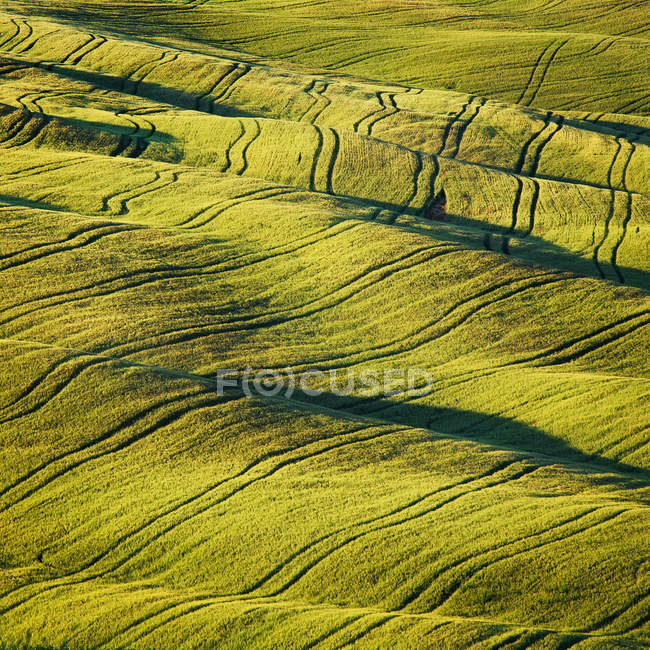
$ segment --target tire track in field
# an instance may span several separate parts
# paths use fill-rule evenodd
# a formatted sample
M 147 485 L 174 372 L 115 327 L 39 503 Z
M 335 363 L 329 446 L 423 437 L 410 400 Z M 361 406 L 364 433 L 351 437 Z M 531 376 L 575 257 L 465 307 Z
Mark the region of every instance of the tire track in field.
M 14 269 L 49 256 L 80 249 L 96 242 L 105 237 L 140 229 L 138 226 L 112 225 L 106 225 L 97 227 L 89 231 L 85 231 L 74 238 L 82 240 L 76 243 L 72 239 L 67 245 L 54 247 L 50 250 L 37 249 L 40 251 L 24 259 L 13 260 L 0 266 L 0 273 L 10 269 Z
M 619 250 L 626 236 L 628 225 L 632 217 L 632 195 L 627 193 L 626 202 L 625 215 L 621 224 L 621 231 L 617 240 L 612 249 L 610 260 L 610 263 L 616 274 L 620 284 L 625 284 L 625 279 L 617 263 L 617 258 Z
M 8 43 L 18 36 L 21 30 L 21 25 L 18 24 L 14 18 L 10 18 L 10 22 L 14 25 L 15 31 L 6 38 L 0 42 L 0 48 L 4 48 Z
M 93 34 L 89 34 L 84 37 L 85 40 L 80 44 L 72 49 L 60 62 L 62 64 L 66 64 L 71 62 L 70 60 L 74 57 L 85 48 L 95 41 L 96 37 Z
M 237 81 L 250 72 L 251 68 L 248 64 L 239 62 L 229 64 L 225 71 L 220 74 L 210 88 L 205 92 L 197 96 L 195 103 L 195 109 L 213 114 L 216 112 L 216 107 L 227 94 L 232 91 Z M 201 103 L 206 104 L 205 108 L 201 109 Z
M 528 176 L 536 176 L 538 171 L 542 154 L 545 148 L 556 134 L 560 131 L 564 123 L 564 117 L 560 115 L 553 115 L 550 111 L 546 114 L 544 127 L 536 134 L 527 141 L 520 154 L 516 169 L 517 173 L 521 173 Z
M 558 346 L 531 356 L 513 362 L 508 365 L 518 365 L 538 361 L 564 353 L 558 358 L 552 358 L 544 363 L 536 364 L 543 366 L 556 365 L 573 361 L 587 354 L 616 341 L 650 323 L 650 311 L 646 310 L 619 319 L 614 322 L 600 327 L 593 331 L 565 342 Z M 623 326 L 627 326 L 622 333 L 610 331 Z M 588 344 L 572 352 L 569 350 L 582 343 Z M 596 338 L 607 333 L 603 340 Z M 632 322 L 640 319 L 640 322 L 634 323 Z M 595 337 L 595 341 L 588 342 Z
M 61 366 L 79 355 L 68 355 L 56 361 L 47 368 L 47 370 L 38 377 L 32 381 L 12 399 L 0 407 L 0 413 L 4 412 L 15 406 L 28 397 L 36 390 Z
M 141 74 L 138 79 L 132 80 L 133 86 L 133 94 L 139 95 L 140 88 L 142 83 L 149 75 L 158 70 L 163 66 L 173 62 L 177 60 L 181 53 L 177 52 L 172 53 L 168 51 L 164 53 L 160 60 L 152 62 L 150 66 L 145 69 L 140 70 Z
M 240 324 L 239 329 L 257 329 L 269 323 L 282 323 L 318 313 L 326 309 L 341 305 L 348 300 L 358 297 L 362 292 L 376 287 L 378 283 L 383 281 L 398 273 L 411 272 L 415 267 L 450 253 L 457 252 L 457 249 L 447 248 L 433 252 L 429 246 L 414 250 L 398 258 L 359 273 L 344 285 L 336 287 L 297 306 L 278 309 L 270 312 L 246 315 L 222 322 L 218 326 L 210 325 L 194 325 L 158 332 L 148 337 L 140 337 L 137 342 L 140 346 L 147 341 L 156 344 L 156 340 L 163 336 L 203 334 L 209 335 L 220 333 L 238 331 L 234 326 Z M 126 353 L 130 354 L 141 350 L 128 350 L 133 344 L 126 343 L 110 349 L 113 355 Z M 319 305 L 322 301 L 329 301 L 329 304 Z M 287 315 L 282 319 L 277 318 L 281 315 Z M 307 314 L 303 313 L 305 309 L 309 310 Z M 266 322 L 257 322 L 266 318 Z
M 366 349 L 331 357 L 326 364 L 319 364 L 318 370 L 340 369 L 363 362 L 381 359 L 415 350 L 447 335 L 484 309 L 492 306 L 497 302 L 508 299 L 528 290 L 555 283 L 564 282 L 566 277 L 554 275 L 550 271 L 526 278 L 530 281 L 523 286 L 512 288 L 513 282 L 510 280 L 490 289 L 480 292 L 479 296 L 485 296 L 499 288 L 508 287 L 510 290 L 492 299 L 471 307 L 463 314 L 456 315 L 452 323 L 445 325 L 440 322 L 454 315 L 454 311 L 466 306 L 466 301 L 460 301 L 437 319 L 419 327 L 415 332 L 395 340 Z M 196 340 L 220 333 L 230 333 L 230 329 L 221 329 L 205 326 L 198 333 L 196 328 L 189 328 L 171 336 L 164 344 L 170 345 Z M 307 317 L 324 310 L 320 309 L 282 319 L 275 319 L 264 322 L 250 322 L 231 330 L 237 333 L 243 329 L 251 330 L 282 325 L 292 321 Z M 163 343 L 157 342 L 148 346 L 130 350 L 124 354 L 134 354 L 157 348 Z M 434 335 L 427 337 L 423 334 L 437 326 L 438 330 Z M 353 361 L 349 361 L 353 357 L 363 357 Z M 333 363 L 347 359 L 347 363 Z M 460 252 L 451 249 L 448 253 Z M 346 300 L 353 296 L 347 296 Z
M 32 91 L 16 97 L 15 101 L 20 104 L 20 108 L 32 113 L 44 113 L 43 108 L 37 103 L 40 101 L 47 98 L 55 98 L 67 96 L 72 96 L 79 97 L 78 93 L 74 92 L 58 91 L 60 92 L 52 91 L 48 92 L 36 91 Z
M 15 118 L 7 130 L 6 135 L 0 142 L 4 148 L 12 148 L 21 146 L 28 143 L 36 138 L 42 131 L 49 122 L 49 117 L 19 109 L 15 109 Z
M 353 280 L 342 286 L 336 287 L 315 298 L 311 299 L 299 306 L 279 309 L 268 313 L 255 313 L 231 319 L 218 325 L 192 325 L 159 332 L 148 337 L 140 337 L 136 343 L 140 346 L 146 342 L 150 342 L 152 347 L 158 347 L 157 339 L 164 337 L 181 336 L 183 341 L 196 336 L 209 336 L 219 333 L 230 333 L 243 330 L 258 329 L 268 325 L 281 324 L 316 314 L 327 309 L 339 306 L 351 299 L 357 298 L 360 293 L 373 288 L 396 273 L 411 272 L 414 267 L 430 262 L 437 258 L 458 251 L 450 248 L 432 252 L 427 247 L 405 255 L 400 258 L 358 274 Z M 141 347 L 133 350 L 134 342 L 111 348 L 112 355 L 131 354 L 142 351 Z M 406 266 L 402 266 L 405 261 L 409 262 Z M 317 303 L 327 302 L 323 305 Z
M 9 492 L 17 489 L 35 477 L 40 480 L 17 495 L 12 500 L 0 505 L 0 513 L 9 510 L 50 485 L 56 480 L 92 461 L 117 453 L 173 422 L 193 410 L 222 403 L 207 395 L 206 391 L 194 393 L 194 388 L 182 394 L 163 399 L 127 418 L 101 435 L 73 449 L 55 456 L 40 464 L 0 491 L 0 496 L 5 497 Z M 153 424 L 147 426 L 141 431 L 128 434 L 127 431 L 149 416 L 154 416 Z M 92 452 L 88 455 L 77 459 L 76 456 L 87 450 Z M 181 407 L 166 413 L 165 407 L 177 406 Z M 117 438 L 122 433 L 126 433 L 124 439 Z M 99 446 L 106 442 L 109 443 L 102 448 Z M 70 459 L 66 464 L 60 462 Z
M 271 597 L 280 595 L 327 559 L 331 558 L 334 554 L 358 540 L 379 531 L 384 531 L 419 520 L 468 495 L 513 481 L 518 480 L 540 468 L 537 466 L 527 466 L 505 477 L 495 475 L 504 470 L 498 469 L 478 477 L 469 479 L 439 490 L 435 494 L 459 486 L 470 485 L 475 482 L 481 481 L 495 474 L 494 480 L 489 480 L 483 484 L 472 487 L 448 497 L 413 514 L 409 514 L 396 520 L 354 534 L 347 537 L 321 553 L 287 579 L 278 587 L 268 592 L 266 596 Z M 506 469 L 519 461 L 514 461 L 507 464 Z
M 603 225 L 603 233 L 596 244 L 595 241 L 595 234 L 598 223 L 594 227 L 594 232 L 591 239 L 594 240 L 594 245 L 592 253 L 592 260 L 597 271 L 602 279 L 606 279 L 606 275 L 602 267 L 599 257 L 600 251 L 609 237 L 610 231 L 610 225 L 616 213 L 616 202 L 618 194 L 614 189 L 610 189 L 610 199 L 608 212 Z M 620 140 L 617 139 L 617 147 L 615 155 L 608 172 L 608 184 L 611 184 L 611 178 L 613 167 L 620 152 Z
M 61 394 L 74 380 L 91 367 L 107 362 L 107 360 L 102 358 L 88 360 L 84 365 L 82 364 L 75 368 L 65 377 L 55 385 L 48 395 L 36 402 L 36 403 L 20 412 L 11 415 L 0 420 L 0 425 L 8 423 L 38 412 L 50 402 Z
M 235 90 L 239 81 L 253 69 L 247 64 L 243 63 L 239 63 L 235 68 L 222 82 L 223 87 L 219 89 L 219 91 L 213 94 L 210 98 L 209 112 L 214 114 L 216 111 L 216 106 L 226 102 Z
M 339 70 L 345 67 L 356 64 L 375 57 L 381 55 L 404 51 L 404 47 L 383 48 L 362 54 L 358 54 L 327 65 L 327 68 L 331 70 Z M 417 47 L 421 48 L 426 47 L 423 45 Z
M 336 625 L 332 628 L 315 639 L 303 646 L 302 650 L 311 650 L 320 645 L 340 632 L 341 632 L 351 625 L 359 621 L 367 615 L 363 614 L 344 621 Z
M 187 606 L 187 608 L 180 612 L 167 617 L 162 621 L 158 622 L 153 626 L 138 634 L 128 642 L 130 645 L 138 643 L 143 639 L 158 631 L 163 627 L 178 620 L 183 617 L 196 612 L 202 609 L 219 604 L 214 602 L 209 601 Z M 185 602 L 181 602 L 160 612 L 155 616 L 159 616 L 170 609 L 174 609 L 183 605 L 189 605 Z M 115 639 L 110 639 L 108 643 L 113 643 Z M 148 619 L 144 621 L 140 621 L 140 625 Z M 107 644 L 103 644 L 105 647 Z
M 78 65 L 81 61 L 84 58 L 92 52 L 95 51 L 105 43 L 108 41 L 104 36 L 91 35 L 91 40 L 85 45 L 79 48 L 66 57 L 62 62 L 63 64 L 68 63 L 71 65 Z
M 531 88 L 535 77 L 538 71 L 541 67 L 543 58 L 556 42 L 554 39 L 542 51 L 533 65 L 531 71 L 530 76 L 525 85 L 518 99 L 513 103 L 517 104 L 521 104 Z
M 401 515 L 416 506 L 437 495 L 490 477 L 509 468 L 520 461 L 511 460 L 498 463 L 488 470 L 480 473 L 434 489 L 418 497 L 383 514 L 341 527 L 312 540 L 283 560 L 248 587 L 240 593 L 247 596 L 262 587 L 288 567 L 296 560 L 323 542 L 333 538 L 345 532 L 354 532 L 354 539 L 357 539 L 359 534 L 358 529 L 364 526 L 380 522 L 396 515 Z M 362 534 L 369 534 L 378 530 L 384 530 L 384 521 L 382 525 Z M 276 596 L 278 592 L 271 592 Z M 389 521 L 389 526 L 393 525 Z
M 628 9 L 647 5 L 647 0 L 639 0 L 623 5 L 619 3 L 614 3 L 614 5 L 606 10 L 602 13 L 589 15 L 589 21 L 606 17 L 613 13 L 620 12 Z M 572 20 L 545 26 L 546 29 L 563 29 L 570 25 L 575 25 L 584 23 L 584 17 L 580 17 Z
M 511 224 L 507 232 L 512 235 L 516 231 L 518 222 L 518 214 L 524 185 L 519 175 L 513 174 L 510 176 L 515 180 L 516 186 L 513 203 L 511 217 Z
M 113 216 L 122 216 L 129 213 L 128 205 L 131 201 L 152 192 L 163 189 L 176 182 L 182 172 L 168 171 L 170 170 L 161 171 L 153 170 L 154 179 L 141 184 L 137 188 L 132 188 L 103 197 L 101 206 L 100 213 L 110 212 Z M 138 226 L 142 228 L 145 226 Z
M 602 618 L 596 623 L 590 626 L 585 630 L 588 632 L 592 632 L 603 628 L 609 626 L 631 609 L 650 597 L 650 589 L 644 592 L 638 593 L 627 603 L 613 612 Z M 639 622 L 633 625 L 632 630 L 636 629 L 645 622 L 650 619 L 650 609 L 645 614 L 641 614 Z M 650 602 L 647 604 L 650 606 Z
M 535 225 L 535 218 L 540 192 L 540 186 L 537 180 L 533 178 L 524 177 L 523 179 L 531 188 L 531 192 L 530 201 L 528 209 L 528 225 L 523 233 L 522 238 L 530 236 L 534 229 Z
M 17 177 L 19 181 L 27 177 L 40 174 L 59 171 L 79 164 L 86 163 L 88 159 L 85 156 L 80 158 L 74 158 L 67 161 L 57 161 L 35 165 L 17 170 L 13 172 L 0 173 L 0 179 L 6 179 L 6 182 L 10 182 Z
M 257 139 L 261 134 L 261 128 L 258 120 L 253 119 L 254 129 L 252 133 L 246 132 L 244 137 L 238 141 L 237 145 L 241 145 L 241 151 L 237 152 L 241 160 L 238 168 L 233 168 L 231 173 L 238 175 L 243 175 L 247 171 L 249 164 L 247 158 L 247 153 L 250 147 Z M 232 156 L 233 149 L 231 148 L 230 152 Z
M 330 155 L 326 175 L 326 192 L 332 195 L 334 194 L 333 185 L 333 174 L 335 165 L 338 157 L 340 145 L 340 139 L 338 134 L 334 129 L 330 128 L 327 132 L 332 143 L 330 147 Z
M 33 34 L 33 30 L 30 24 L 25 20 L 21 20 L 19 26 L 12 18 L 12 22 L 18 27 L 18 31 L 8 40 L 0 46 L 8 51 L 12 51 L 25 42 Z M 23 27 L 26 32 L 27 33 L 23 33 Z M 15 40 L 15 42 L 11 42 Z
M 217 78 L 206 91 L 196 97 L 194 106 L 195 110 L 210 113 L 212 112 L 212 102 L 211 97 L 217 90 L 224 80 L 236 70 L 238 66 L 234 62 L 226 66 L 225 70 L 218 75 Z M 203 109 L 201 105 L 203 103 L 207 104 Z
M 120 91 L 124 93 L 133 94 L 138 94 L 134 92 L 136 80 L 136 75 L 144 71 L 146 73 L 147 70 L 163 60 L 170 52 L 163 51 L 158 57 L 152 60 L 148 60 L 140 64 L 131 72 L 122 78 L 120 86 Z
M 627 634 L 640 628 L 645 626 L 650 620 L 650 606 L 646 613 L 641 613 L 632 624 L 626 627 L 622 633 L 623 634 Z M 629 607 L 628 606 L 624 611 L 619 611 L 618 618 L 625 613 Z M 646 594 L 637 602 L 641 602 L 649 596 Z M 632 603 L 631 606 L 634 606 L 639 603 Z M 599 625 L 598 628 L 604 627 L 603 625 Z M 615 621 L 611 621 L 609 624 L 613 623 Z
M 523 292 L 549 285 L 566 281 L 566 277 L 556 275 L 551 272 L 546 272 L 513 282 L 524 285 L 513 287 L 512 279 L 493 287 L 483 290 L 471 298 L 457 302 L 438 318 L 418 327 L 414 332 L 394 340 L 365 349 L 330 357 L 326 363 L 319 363 L 317 368 L 313 363 L 310 367 L 314 369 L 325 370 L 344 369 L 350 366 L 386 358 L 394 355 L 407 353 L 432 343 L 451 333 L 457 328 L 484 309 L 489 308 L 498 302 L 512 298 Z M 501 294 L 484 301 L 477 305 L 468 306 L 467 302 L 486 296 L 505 286 L 508 290 Z M 449 319 L 453 322 L 447 324 L 442 322 Z M 464 309 L 464 313 L 453 314 Z M 429 331 L 437 329 L 434 334 Z M 361 357 L 353 360 L 353 357 Z
M 641 138 L 641 134 L 637 134 L 632 136 L 625 139 L 626 144 L 629 146 L 629 153 L 623 166 L 621 173 L 620 187 L 625 191 L 629 191 L 627 183 L 627 177 L 628 169 L 634 154 L 637 151 L 635 142 Z
M 209 215 L 201 221 L 193 224 L 191 223 L 185 226 L 189 230 L 200 228 L 210 223 L 228 210 L 245 203 L 270 199 L 291 194 L 299 193 L 299 191 L 293 188 L 285 188 L 287 189 L 266 190 L 262 190 L 245 195 L 245 200 L 241 200 L 235 199 L 221 202 L 220 207 L 209 210 Z
M 580 527 L 563 535 L 564 531 L 557 531 L 568 525 L 582 520 L 594 513 L 606 508 L 590 508 L 586 511 L 548 528 L 540 532 L 522 537 L 495 549 L 491 549 L 474 556 L 469 556 L 445 568 L 426 579 L 399 605 L 398 609 L 403 609 L 415 603 L 442 576 L 478 558 L 485 558 L 476 566 L 471 566 L 437 594 L 435 602 L 430 605 L 430 612 L 438 609 L 450 600 L 464 584 L 473 579 L 476 575 L 498 563 L 502 562 L 556 543 L 564 543 L 568 539 L 594 529 L 613 520 L 629 511 L 629 509 L 622 509 L 608 514 L 595 522 L 586 522 Z M 542 540 L 531 546 L 509 552 L 505 549 L 520 542 L 546 536 L 556 531 L 560 532 L 559 536 Z M 492 554 L 498 554 L 499 550 L 507 553 L 496 558 L 488 557 Z
M 366 628 L 353 636 L 349 639 L 335 646 L 335 650 L 339 650 L 357 643 L 370 633 L 378 629 L 398 616 L 398 614 L 389 614 L 387 615 L 380 615 L 379 620 L 369 624 Z
M 362 225 L 361 223 L 349 225 L 339 230 L 333 230 L 334 226 L 328 227 L 311 235 L 298 238 L 288 244 L 270 248 L 262 255 L 244 254 L 233 257 L 206 269 L 203 265 L 197 266 L 170 267 L 166 266 L 126 273 L 110 278 L 73 289 L 60 291 L 52 294 L 24 301 L 5 310 L 18 308 L 28 304 L 75 293 L 81 293 L 79 297 L 64 299 L 46 305 L 42 305 L 1 321 L 0 325 L 4 325 L 25 316 L 50 307 L 86 299 L 93 297 L 106 295 L 115 291 L 123 290 L 174 277 L 184 277 L 185 271 L 191 278 L 205 273 L 211 273 L 241 269 L 247 267 L 312 246 L 325 239 L 337 236 Z M 110 288 L 106 291 L 96 292 L 97 287 L 116 282 L 122 280 L 134 280 L 131 284 L 116 288 Z M 280 250 L 300 242 L 298 246 L 290 247 L 285 250 Z M 96 290 L 90 296 L 87 291 Z M 154 278 L 146 277 L 152 274 L 156 274 Z M 136 279 L 140 276 L 145 278 Z M 232 263 L 241 260 L 236 264 Z
M 650 437 L 646 437 L 639 442 L 627 447 L 619 452 L 618 452 L 612 457 L 618 462 L 623 462 L 623 458 L 624 459 L 636 453 L 642 449 L 650 444 Z M 641 428 L 641 432 L 648 432 L 649 427 L 645 426 Z M 621 444 L 627 442 L 627 440 L 623 440 Z
M 381 423 L 354 427 L 348 431 L 277 450 L 268 451 L 251 461 L 238 472 L 217 481 L 150 518 L 135 529 L 123 535 L 109 547 L 84 564 L 83 568 L 67 575 L 76 574 L 93 566 L 106 557 L 126 541 L 141 533 L 170 515 L 180 514 L 179 518 L 164 525 L 163 529 L 142 542 L 133 550 L 113 564 L 110 568 L 96 575 L 105 575 L 116 571 L 152 544 L 184 523 L 223 503 L 245 489 L 272 476 L 285 467 L 313 458 L 348 445 L 366 442 L 404 431 L 407 427 L 401 425 L 395 428 Z M 243 483 L 231 488 L 227 492 L 212 499 L 213 493 L 219 488 L 238 479 L 245 479 Z M 266 463 L 278 459 L 272 467 L 261 474 L 250 476 L 250 471 Z M 367 436 L 351 436 L 378 428 L 384 430 Z M 182 510 L 192 505 L 196 505 L 193 511 L 186 515 Z M 327 444 L 338 438 L 342 438 L 337 442 Z
M 18 54 L 23 54 L 31 50 L 41 39 L 54 33 L 59 30 L 53 30 L 37 36 L 33 36 L 31 42 L 29 42 L 29 36 L 19 44 L 22 46 L 21 49 L 16 49 L 16 45 L 11 49 Z
M 223 205 L 228 204 L 236 204 L 246 202 L 243 200 L 255 197 L 262 197 L 269 193 L 280 191 L 284 192 L 289 191 L 297 191 L 293 186 L 278 186 L 274 187 L 262 186 L 224 198 L 194 213 L 188 217 L 176 223 L 174 227 L 185 227 L 206 214 L 210 214 L 213 210 L 219 208 Z M 191 267 L 199 270 L 204 267 L 195 266 Z
M 285 467 L 313 458 L 348 445 L 367 442 L 404 431 L 407 427 L 390 428 L 382 423 L 364 426 L 326 438 L 323 438 L 285 450 L 268 452 L 250 463 L 237 473 L 216 482 L 197 493 L 155 515 L 134 529 L 111 541 L 110 545 L 89 560 L 84 561 L 81 567 L 59 577 L 63 579 L 78 576 L 106 558 L 128 540 L 132 539 L 166 517 L 179 514 L 180 516 L 140 543 L 125 556 L 115 561 L 106 569 L 97 573 L 77 578 L 74 584 L 88 581 L 111 574 L 129 562 L 152 544 L 188 521 L 223 503 L 248 487 L 270 477 Z M 303 452 L 279 461 L 267 471 L 251 478 L 246 476 L 250 470 L 270 459 L 285 457 L 292 452 Z M 247 480 L 214 499 L 203 499 L 220 487 L 239 478 Z M 211 398 L 215 406 L 231 401 L 242 399 L 240 395 L 235 397 Z M 353 434 L 379 428 L 385 430 L 370 435 L 351 437 Z M 28 601 L 31 596 L 0 611 L 1 615 Z M 304 450 L 319 444 L 332 442 L 336 438 L 343 439 L 315 450 Z M 180 511 L 193 504 L 198 504 L 188 516 Z M 179 409 L 178 414 L 186 413 L 187 409 Z M 142 438 L 146 434 L 142 433 L 138 436 Z M 57 584 L 47 588 L 56 588 Z M 7 592 L 0 597 L 7 597 Z M 209 405 L 194 408 L 205 408 Z M 156 430 L 162 426 L 157 424 Z M 177 416 L 172 416 L 171 422 Z
M 331 100 L 325 95 L 329 87 L 329 82 L 318 80 L 314 80 L 305 91 L 313 100 L 312 104 L 303 114 L 298 121 L 300 122 L 304 121 L 313 124 L 331 104 Z
M 121 628 L 118 632 L 112 633 L 109 639 L 96 647 L 97 649 L 104 648 L 116 648 L 121 646 L 116 645 L 116 640 L 120 637 L 128 634 L 139 626 L 149 622 L 166 613 L 183 605 L 188 604 L 186 600 L 177 600 L 171 603 L 167 603 L 162 607 L 153 612 L 148 613 L 133 620 L 125 626 Z M 142 634 L 132 639 L 131 644 L 135 643 L 146 634 Z
M 50 241 L 26 247 L 6 254 L 0 255 L 0 261 L 7 260 L 44 248 L 55 247 L 58 245 L 67 243 L 83 235 L 103 227 L 115 225 L 107 222 L 103 223 L 99 222 L 100 223 L 89 223 L 82 227 L 80 227 L 69 233 L 62 239 L 55 241 Z
M 533 154 L 529 174 L 533 176 L 537 175 L 542 153 L 546 147 L 557 133 L 559 133 L 563 126 L 565 118 L 560 115 L 555 117 L 555 121 L 551 119 L 548 126 L 548 133 L 539 143 L 535 148 Z
M 464 119 L 457 121 L 454 125 L 456 128 L 456 132 L 453 145 L 449 152 L 444 152 L 440 154 L 446 157 L 455 158 L 458 154 L 462 141 L 464 135 L 467 129 L 478 115 L 481 109 L 486 103 L 486 98 L 478 98 L 478 101 L 468 104 L 466 111 L 470 111 L 470 107 L 474 110 Z
M 316 145 L 310 173 L 310 180 L 309 187 L 310 191 L 323 192 L 334 196 L 333 183 L 334 168 L 338 158 L 340 147 L 340 137 L 337 131 L 332 128 L 313 125 L 316 133 Z
M 436 154 L 438 156 L 442 156 L 447 147 L 449 137 L 450 137 L 452 129 L 461 121 L 466 112 L 470 111 L 470 107 L 473 105 L 475 101 L 481 101 L 480 97 L 474 95 L 470 95 L 465 103 L 461 107 L 458 113 L 451 118 L 447 123 L 441 137 L 441 145 Z
M 115 116 L 124 120 L 130 123 L 132 130 L 133 131 L 129 134 L 132 138 L 137 137 L 137 141 L 146 140 L 150 139 L 154 134 L 156 130 L 154 124 L 147 119 L 138 115 L 131 113 L 125 109 L 113 112 Z
M 232 156 L 232 151 L 235 146 L 239 143 L 241 139 L 245 137 L 246 133 L 246 129 L 244 124 L 242 120 L 238 118 L 237 122 L 239 127 L 239 132 L 232 141 L 231 140 L 227 146 L 225 153 L 225 164 L 220 171 L 224 173 L 231 169 L 233 163 Z
M 317 191 L 316 186 L 316 175 L 319 161 L 323 146 L 323 133 L 319 126 L 314 125 L 317 140 L 316 141 L 310 174 L 309 190 L 313 192 Z
M 399 110 L 395 102 L 395 97 L 396 93 L 378 92 L 377 95 L 377 99 L 381 108 L 379 112 L 369 115 L 365 126 L 366 128 L 366 135 L 371 136 L 373 128 L 381 121 L 393 115 L 397 114 Z
M 528 100 L 525 105 L 530 106 L 532 105 L 543 85 L 551 65 L 554 61 L 558 53 L 569 41 L 569 38 L 559 44 L 553 51 L 546 62 L 541 74 L 540 78 L 534 91 Z

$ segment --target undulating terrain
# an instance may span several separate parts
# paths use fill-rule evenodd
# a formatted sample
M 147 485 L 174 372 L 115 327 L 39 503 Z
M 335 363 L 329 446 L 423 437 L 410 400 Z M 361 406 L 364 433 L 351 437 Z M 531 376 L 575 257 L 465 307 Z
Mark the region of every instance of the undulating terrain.
M 0 0 L 0 648 L 581 648 L 646 648 L 650 640 L 650 0 L 176 0 Z M 347 377 L 398 369 L 430 372 L 430 391 L 389 395 L 346 386 Z M 315 370 L 310 390 L 246 396 L 243 381 L 263 368 L 288 377 Z M 220 392 L 219 371 L 233 370 L 233 385 Z

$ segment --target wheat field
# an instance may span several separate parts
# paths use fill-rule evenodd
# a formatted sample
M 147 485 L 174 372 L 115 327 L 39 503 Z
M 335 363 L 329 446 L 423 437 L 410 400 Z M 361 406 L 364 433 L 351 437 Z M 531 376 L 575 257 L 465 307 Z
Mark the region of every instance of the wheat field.
M 0 620 L 2 650 L 157 648 L 646 648 L 650 634 L 650 2 L 625 0 L 310 0 L 3 0 L 0 4 Z M 429 375 L 429 390 L 372 393 L 349 377 L 404 377 L 409 368 Z M 295 381 L 291 391 L 249 393 L 246 381 L 261 369 L 284 381 L 309 373 L 310 385 Z

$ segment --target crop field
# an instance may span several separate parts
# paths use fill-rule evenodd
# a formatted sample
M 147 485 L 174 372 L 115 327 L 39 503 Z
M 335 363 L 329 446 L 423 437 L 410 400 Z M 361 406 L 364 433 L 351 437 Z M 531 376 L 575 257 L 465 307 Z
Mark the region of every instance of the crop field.
M 0 650 L 267 648 L 364 648 L 585 649 L 650 647 L 650 0 L 0 0 Z M 375 391 L 352 378 L 404 377 L 415 368 L 422 390 Z M 250 391 L 250 378 L 263 370 L 284 388 Z

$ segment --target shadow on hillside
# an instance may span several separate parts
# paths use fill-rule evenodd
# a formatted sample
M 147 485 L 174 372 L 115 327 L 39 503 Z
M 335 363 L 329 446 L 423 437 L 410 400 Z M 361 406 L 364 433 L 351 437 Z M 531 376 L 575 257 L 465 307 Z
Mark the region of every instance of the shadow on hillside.
M 573 118 L 569 118 L 564 121 L 565 125 L 574 127 L 581 130 L 594 132 L 610 136 L 620 136 L 637 141 L 636 135 L 647 134 L 637 140 L 643 144 L 650 144 L 650 137 L 645 128 L 622 122 L 615 122 L 603 120 L 593 121 Z
M 135 96 L 169 105 L 171 109 L 178 108 L 192 110 L 225 117 L 254 117 L 263 118 L 267 116 L 262 112 L 251 112 L 225 104 L 220 104 L 218 100 L 214 101 L 202 95 L 195 94 L 148 81 L 139 81 L 86 69 L 79 69 L 58 64 L 45 64 L 35 61 L 32 66 L 66 78 L 86 82 L 97 88 Z M 5 55 L 3 59 L 13 60 Z M 16 63 L 25 63 L 16 59 Z M 161 111 L 165 110 L 165 106 L 161 106 Z
M 387 222 L 382 219 L 380 223 L 392 223 L 401 215 L 416 217 L 409 225 L 396 224 L 400 227 L 434 237 L 438 240 L 472 246 L 477 249 L 490 251 L 557 270 L 566 271 L 581 276 L 607 280 L 618 286 L 628 286 L 640 289 L 646 292 L 650 291 L 650 272 L 599 259 L 598 265 L 588 257 L 582 257 L 571 251 L 533 234 L 525 234 L 501 226 L 489 224 L 483 221 L 454 214 L 446 214 L 442 220 L 434 220 L 423 217 L 424 210 L 407 208 L 392 203 L 368 200 L 348 195 L 336 194 L 335 196 L 361 206 L 393 212 L 393 219 Z
M 55 212 L 67 212 L 66 209 L 59 206 L 41 201 L 34 201 L 15 196 L 0 194 L 0 206 L 10 206 L 18 208 L 22 208 L 43 210 Z
M 495 414 L 477 412 L 397 401 L 390 398 L 365 398 L 350 396 L 339 396 L 329 393 L 313 398 L 300 393 L 295 398 L 316 405 L 326 406 L 353 415 L 375 418 L 388 422 L 428 429 L 438 434 L 482 444 L 487 444 L 502 449 L 533 456 L 535 463 L 543 465 L 559 464 L 590 474 L 590 480 L 595 484 L 624 486 L 628 489 L 646 488 L 650 482 L 650 470 L 584 452 L 534 426 Z

